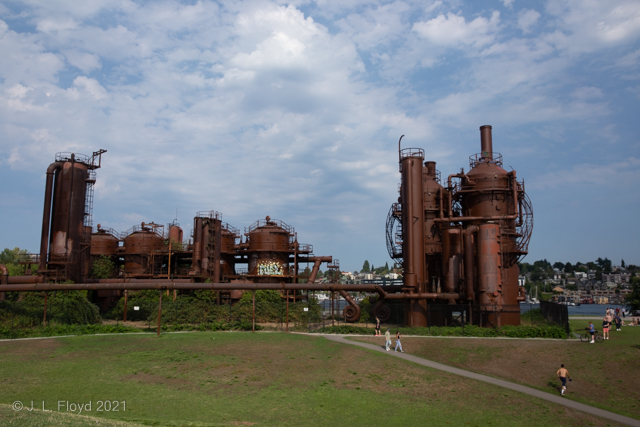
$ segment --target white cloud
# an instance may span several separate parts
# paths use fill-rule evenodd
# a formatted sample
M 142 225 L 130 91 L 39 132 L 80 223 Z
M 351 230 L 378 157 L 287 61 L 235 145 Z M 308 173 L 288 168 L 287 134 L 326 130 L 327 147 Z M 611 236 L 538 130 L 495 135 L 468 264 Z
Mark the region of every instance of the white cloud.
M 494 11 L 490 19 L 479 17 L 467 23 L 465 16 L 456 15 L 450 12 L 445 15 L 441 14 L 435 18 L 425 22 L 418 22 L 413 25 L 413 30 L 421 36 L 436 45 L 451 46 L 470 46 L 481 47 L 493 42 L 500 22 L 500 12 Z
M 540 13 L 534 10 L 530 9 L 528 10 L 526 9 L 519 12 L 518 17 L 518 21 L 517 19 L 518 26 L 525 34 L 530 32 L 532 27 L 537 23 L 540 17 Z
M 529 180 L 529 187 L 533 189 L 545 189 L 556 188 L 562 186 L 569 186 L 573 187 L 587 184 L 610 189 L 620 185 L 620 183 L 632 183 L 640 181 L 640 159 L 634 157 L 630 157 L 624 161 L 605 164 L 590 164 L 588 163 L 575 165 L 568 169 L 564 169 L 548 173 Z
M 640 49 L 623 56 L 616 61 L 616 65 L 622 67 L 637 67 L 640 63 Z
M 78 68 L 84 73 L 89 73 L 94 70 L 101 68 L 101 62 L 99 56 L 95 54 L 91 54 L 82 52 L 75 50 L 70 50 L 62 52 L 69 64 Z
M 599 49 L 635 42 L 640 36 L 640 3 L 634 0 L 615 0 L 604 2 L 596 0 L 563 0 L 547 3 L 547 12 L 555 18 L 558 31 L 549 35 L 549 41 L 555 43 L 559 48 L 574 52 L 592 52 Z
M 0 93 L 0 162 L 10 167 L 0 173 L 43 171 L 59 150 L 89 153 L 101 147 L 106 149 L 96 188 L 95 221 L 122 231 L 141 221 L 169 222 L 179 207 L 181 223 L 188 224 L 195 211 L 215 209 L 224 213 L 225 220 L 240 227 L 268 214 L 296 226 L 303 240 L 314 244 L 319 254 L 376 259 L 384 249 L 383 232 L 374 232 L 397 197 L 397 139 L 404 133 L 403 146 L 423 147 L 446 175 L 466 165 L 466 155 L 477 151 L 477 126 L 488 123 L 523 137 L 509 149 L 533 164 L 546 154 L 570 145 L 567 141 L 580 140 L 585 153 L 592 149 L 584 134 L 600 140 L 616 132 L 616 152 L 633 152 L 625 124 L 618 125 L 617 100 L 622 99 L 630 112 L 637 104 L 638 88 L 617 86 L 612 64 L 626 67 L 629 80 L 637 61 L 632 29 L 619 25 L 628 34 L 617 41 L 591 43 L 590 49 L 568 47 L 580 34 L 580 23 L 593 21 L 597 9 L 610 27 L 620 1 L 607 9 L 593 3 L 563 2 L 565 9 L 497 13 L 457 1 L 362 1 L 277 4 L 269 1 L 235 3 L 161 1 L 142 4 L 115 0 L 72 7 L 76 2 L 30 2 L 11 18 L 0 8 L 0 47 Z M 586 130 L 580 136 L 571 128 L 575 123 Z M 586 162 L 572 159 L 566 169 Z M 20 25 L 37 26 L 23 32 Z M 530 132 L 531 126 L 548 132 Z M 368 215 L 358 215 L 364 205 Z M 578 11 L 586 13 L 580 22 Z

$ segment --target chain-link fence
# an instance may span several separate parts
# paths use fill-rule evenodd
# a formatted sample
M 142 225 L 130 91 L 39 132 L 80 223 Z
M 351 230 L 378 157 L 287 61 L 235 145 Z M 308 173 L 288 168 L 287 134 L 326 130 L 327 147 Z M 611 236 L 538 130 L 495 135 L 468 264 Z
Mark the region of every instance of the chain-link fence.
M 381 319 L 382 329 L 398 330 L 410 322 L 405 313 L 406 302 L 402 300 L 387 300 L 378 305 L 365 294 L 351 294 L 360 307 L 360 318 L 354 323 L 346 322 L 344 312 L 349 303 L 336 293 L 332 296 L 310 291 L 287 295 L 279 291 L 247 291 L 238 295 L 239 299 L 228 300 L 229 295 L 207 290 L 178 293 L 154 290 L 130 291 L 114 298 L 110 306 L 100 314 L 96 302 L 105 308 L 104 300 L 98 300 L 96 294 L 84 291 L 63 291 L 44 293 L 8 293 L 7 301 L 0 301 L 0 334 L 14 336 L 16 330 L 56 325 L 94 325 L 103 324 L 129 327 L 145 331 L 169 331 L 192 330 L 260 330 L 309 332 L 338 331 L 332 327 L 355 326 L 360 333 L 374 333 L 376 314 Z M 520 306 L 482 306 L 470 304 L 429 303 L 413 322 L 426 323 L 427 327 L 469 327 L 499 328 L 505 325 L 514 325 L 520 323 Z M 568 325 L 568 317 L 557 319 L 553 317 L 554 322 Z M 563 310 L 566 317 L 566 307 L 560 306 Z

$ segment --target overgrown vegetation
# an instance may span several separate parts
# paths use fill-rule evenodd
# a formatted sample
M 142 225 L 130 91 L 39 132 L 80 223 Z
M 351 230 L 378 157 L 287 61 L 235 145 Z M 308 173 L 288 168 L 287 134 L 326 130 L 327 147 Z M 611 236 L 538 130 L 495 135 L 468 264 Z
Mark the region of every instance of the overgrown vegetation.
M 47 296 L 46 313 L 45 319 L 45 300 L 44 293 L 19 293 L 13 292 L 7 293 L 7 299 L 0 302 L 0 326 L 16 328 L 22 328 L 38 326 L 44 321 L 49 325 L 93 325 L 101 322 L 98 307 L 88 301 L 86 291 L 59 291 L 57 292 L 49 292 Z
M 94 261 L 91 271 L 91 276 L 96 279 L 106 279 L 111 277 L 116 273 L 115 264 L 111 258 L 104 255 L 100 255 L 100 257 Z
M 559 326 L 551 325 L 543 327 L 533 326 L 515 326 L 507 325 L 500 328 L 487 328 L 465 325 L 467 326 L 439 327 L 430 327 L 413 328 L 403 327 L 393 328 L 393 334 L 397 331 L 404 335 L 427 336 L 472 337 L 501 337 L 524 338 L 546 338 L 565 339 L 567 335 L 565 330 Z M 347 325 L 341 325 L 322 328 L 316 331 L 320 333 L 351 334 L 372 335 L 373 331 L 369 328 Z
M 189 325 L 214 324 L 222 322 L 231 323 L 239 319 L 251 323 L 253 307 L 252 292 L 245 292 L 240 300 L 233 305 L 223 304 L 217 305 L 217 291 L 199 290 L 189 294 L 178 295 L 174 302 L 172 293 L 168 296 L 163 293 L 162 306 L 162 322 L 171 325 Z M 158 291 L 147 290 L 129 293 L 127 304 L 127 320 L 157 322 L 158 308 L 160 295 Z M 286 320 L 287 312 L 286 302 L 279 291 L 269 290 L 255 292 L 256 302 L 256 322 L 273 322 L 280 323 Z M 290 322 L 306 326 L 310 322 L 320 322 L 320 307 L 312 297 L 310 301 L 298 301 L 289 303 L 288 317 Z M 124 298 L 121 298 L 116 306 L 103 316 L 108 319 L 123 318 L 124 306 Z M 138 306 L 138 310 L 133 309 Z M 221 328 L 226 330 L 230 328 Z

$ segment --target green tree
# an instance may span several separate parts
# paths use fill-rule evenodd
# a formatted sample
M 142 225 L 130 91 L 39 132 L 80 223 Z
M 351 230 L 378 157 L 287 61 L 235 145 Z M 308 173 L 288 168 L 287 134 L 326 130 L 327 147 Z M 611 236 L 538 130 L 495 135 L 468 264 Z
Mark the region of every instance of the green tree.
M 367 273 L 371 272 L 370 271 L 370 265 L 368 260 L 365 260 L 362 268 L 362 272 Z
M 111 258 L 102 254 L 99 258 L 94 261 L 91 272 L 92 277 L 98 279 L 105 279 L 109 278 L 113 276 L 115 271 L 115 265 Z
M 621 261 L 621 267 L 624 268 L 625 268 L 625 262 L 623 258 Z
M 559 269 L 559 270 L 563 270 L 565 266 L 566 265 L 561 262 L 555 262 L 553 265 L 553 267 Z
M 519 268 L 520 272 L 521 275 L 525 275 L 532 270 L 532 268 L 531 264 L 524 262 L 526 263 L 518 263 Z
M 0 253 L 0 263 L 5 265 L 10 264 L 17 264 L 19 260 L 19 256 L 22 254 L 26 254 L 26 250 L 22 250 L 16 246 L 13 250 L 6 248 Z
M 564 267 L 564 271 L 567 273 L 572 273 L 574 270 L 574 268 L 570 262 L 567 262 Z
M 16 247 L 13 249 L 5 248 L 0 254 L 0 263 L 6 266 L 10 276 L 24 275 L 27 266 L 21 265 L 19 263 L 21 257 L 27 255 L 27 251 Z
M 632 310 L 640 310 L 640 281 L 638 277 L 634 277 L 632 285 L 632 292 L 626 296 L 625 302 L 630 305 Z

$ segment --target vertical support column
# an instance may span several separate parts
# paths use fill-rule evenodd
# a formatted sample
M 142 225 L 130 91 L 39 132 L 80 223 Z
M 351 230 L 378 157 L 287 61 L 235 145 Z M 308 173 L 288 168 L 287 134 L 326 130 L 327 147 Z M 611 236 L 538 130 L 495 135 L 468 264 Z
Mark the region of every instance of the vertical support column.
M 256 321 L 255 310 L 256 307 L 255 290 L 253 290 L 252 301 L 253 308 L 252 311 L 252 332 L 255 332 L 255 325 Z
M 48 292 L 45 292 L 44 305 L 43 325 L 44 326 L 46 327 L 47 309 L 48 297 Z
M 481 313 L 488 315 L 481 317 L 494 326 L 498 326 L 499 319 L 496 314 L 501 310 L 502 304 L 501 258 L 500 249 L 500 232 L 499 225 L 495 224 L 480 224 L 478 234 L 478 281 L 479 301 Z M 493 310 L 493 314 L 487 313 Z
M 161 323 L 161 319 L 162 299 L 162 290 L 159 290 L 159 298 L 158 315 L 158 319 L 157 334 L 158 338 L 160 335 Z
M 408 292 L 418 292 L 424 288 L 426 272 L 425 251 L 425 234 L 423 178 L 423 167 L 422 163 L 424 159 L 422 155 L 415 153 L 401 159 L 402 180 L 401 191 L 403 247 L 404 287 Z M 405 305 L 405 323 L 409 326 L 427 326 L 426 301 L 409 300 Z
M 288 332 L 289 318 L 289 290 L 287 290 L 286 293 L 286 332 Z
M 124 290 L 124 303 L 123 318 L 123 322 L 126 322 L 127 320 L 127 309 L 128 291 L 126 290 Z

